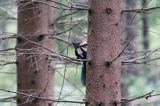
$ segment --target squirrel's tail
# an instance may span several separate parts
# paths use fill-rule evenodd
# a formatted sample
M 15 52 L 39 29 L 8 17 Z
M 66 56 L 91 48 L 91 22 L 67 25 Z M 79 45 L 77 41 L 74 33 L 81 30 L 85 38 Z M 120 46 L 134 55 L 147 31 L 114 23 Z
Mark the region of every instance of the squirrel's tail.
M 86 84 L 86 62 L 83 62 L 82 70 L 81 75 L 81 80 L 83 85 L 85 86 Z

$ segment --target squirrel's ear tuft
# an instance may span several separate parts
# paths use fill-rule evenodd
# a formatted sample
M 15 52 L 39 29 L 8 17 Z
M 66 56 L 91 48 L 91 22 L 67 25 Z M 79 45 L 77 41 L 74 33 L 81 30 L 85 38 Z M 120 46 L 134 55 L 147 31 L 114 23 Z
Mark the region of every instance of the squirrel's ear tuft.
M 72 42 L 73 45 L 75 49 L 79 47 L 80 45 L 80 43 L 76 43 Z

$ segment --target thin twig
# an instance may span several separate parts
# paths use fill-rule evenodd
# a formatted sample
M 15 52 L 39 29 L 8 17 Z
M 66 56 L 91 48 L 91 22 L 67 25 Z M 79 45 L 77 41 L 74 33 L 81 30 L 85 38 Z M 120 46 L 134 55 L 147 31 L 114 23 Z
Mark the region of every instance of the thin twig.
M 21 92 L 17 92 L 9 90 L 1 89 L 0 90 L 3 91 L 7 92 L 21 95 L 33 98 L 44 100 L 55 102 L 64 103 L 72 103 L 85 104 L 86 102 L 81 101 L 77 101 L 63 100 L 56 100 L 44 97 L 40 96 L 42 97 L 32 95 L 27 93 Z
M 145 8 L 141 9 L 127 9 L 122 11 L 122 13 L 127 12 L 131 12 L 142 13 L 148 11 L 159 9 L 160 9 L 160 6 L 156 6 L 158 7 Z
M 147 93 L 143 95 L 130 99 L 126 99 L 122 101 L 118 102 L 115 103 L 117 104 L 126 103 L 134 101 L 142 98 L 146 98 L 146 99 L 151 96 L 151 95 L 155 90 L 152 91 Z

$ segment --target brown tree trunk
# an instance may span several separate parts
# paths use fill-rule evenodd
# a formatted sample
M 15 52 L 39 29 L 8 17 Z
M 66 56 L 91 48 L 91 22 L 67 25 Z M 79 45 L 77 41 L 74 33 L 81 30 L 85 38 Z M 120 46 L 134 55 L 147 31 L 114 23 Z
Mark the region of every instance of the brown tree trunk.
M 16 49 L 17 51 L 17 88 L 18 96 L 17 105 L 28 106 L 49 106 L 51 105 L 49 101 L 41 99 L 35 98 L 38 97 L 49 98 L 53 98 L 54 70 L 51 70 L 50 65 L 47 54 L 50 53 L 49 51 L 44 48 L 52 49 L 52 42 L 53 42 L 49 37 L 49 25 L 51 21 L 49 19 L 49 15 L 50 13 L 49 8 L 47 5 L 37 2 L 33 2 L 26 0 L 19 0 L 18 3 L 18 32 L 17 36 L 18 36 Z M 46 0 L 42 0 L 40 1 L 47 2 L 47 0 Z
M 121 43 L 120 40 L 121 32 L 121 28 L 120 21 L 122 8 L 121 5 L 122 1 L 120 0 L 89 0 L 89 7 L 90 5 L 89 13 L 88 22 L 89 20 L 88 45 L 88 60 L 89 60 L 88 64 L 86 88 L 86 100 L 88 105 L 93 106 L 113 106 L 116 102 L 121 100 L 120 80 L 121 74 L 121 63 L 120 58 L 116 58 L 119 54 L 121 51 L 120 47 Z

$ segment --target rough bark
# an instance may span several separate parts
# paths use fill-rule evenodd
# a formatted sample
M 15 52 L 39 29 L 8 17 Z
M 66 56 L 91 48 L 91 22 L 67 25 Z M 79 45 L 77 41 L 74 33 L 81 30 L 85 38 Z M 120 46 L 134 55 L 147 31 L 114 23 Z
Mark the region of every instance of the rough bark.
M 50 53 L 49 51 L 42 47 L 45 47 L 49 49 L 52 49 L 53 44 L 51 39 L 46 35 L 49 35 L 49 25 L 51 21 L 49 20 L 49 16 L 50 12 L 48 6 L 44 4 L 36 2 L 32 2 L 27 0 L 22 0 L 18 1 L 18 32 L 17 36 L 18 36 L 16 49 L 17 51 L 17 88 L 18 96 L 17 105 L 28 106 L 50 106 L 50 101 L 34 98 L 32 96 L 36 96 L 46 98 L 53 98 L 54 70 L 51 70 L 50 66 L 50 62 L 46 54 Z M 25 93 L 29 95 L 30 95 L 30 97 L 24 95 L 20 95 L 20 93 Z M 43 2 L 47 2 L 47 0 L 42 0 Z
M 88 66 L 87 74 L 86 91 L 86 100 L 88 105 L 93 106 L 111 106 L 115 105 L 116 102 L 121 100 L 120 80 L 121 74 L 121 65 L 120 58 L 115 59 L 119 54 L 121 51 L 120 47 L 121 43 L 120 41 L 121 31 L 120 21 L 122 8 L 121 5 L 122 0 L 89 0 L 89 7 L 90 5 L 89 13 L 88 22 L 89 20 L 88 45 L 88 61 L 89 59 Z

